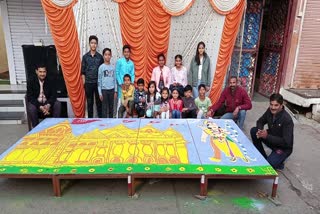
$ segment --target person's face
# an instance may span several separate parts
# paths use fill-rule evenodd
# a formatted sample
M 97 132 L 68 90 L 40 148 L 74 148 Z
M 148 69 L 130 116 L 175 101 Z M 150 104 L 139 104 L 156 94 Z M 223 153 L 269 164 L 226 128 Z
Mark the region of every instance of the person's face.
M 104 59 L 106 62 L 110 62 L 110 60 L 112 56 L 113 55 L 109 52 L 111 51 L 106 51 L 104 54 Z
M 175 89 L 172 93 L 172 97 L 175 99 L 177 99 L 179 95 L 178 91 L 176 90 Z
M 184 92 L 184 96 L 188 98 L 191 97 L 192 93 L 189 89 L 188 91 L 186 91 Z
M 205 47 L 201 44 L 200 44 L 198 49 L 199 55 L 203 55 L 203 54 L 205 51 Z
M 47 72 L 45 67 L 43 68 L 38 68 L 36 71 L 36 73 L 38 77 L 40 80 L 44 80 L 46 76 Z
M 165 65 L 165 61 L 164 57 L 160 57 L 158 61 L 160 67 L 163 67 Z
M 129 59 L 130 57 L 130 51 L 127 47 L 125 50 L 124 48 L 123 54 L 126 59 Z
M 127 87 L 128 86 L 132 83 L 131 82 L 129 77 L 125 77 L 124 79 L 124 83 Z
M 149 89 L 149 93 L 153 94 L 155 91 L 155 85 L 153 84 L 151 85 L 150 85 Z
M 230 86 L 231 90 L 234 90 L 236 88 L 237 84 L 237 79 L 235 78 L 231 78 L 229 81 L 229 88 Z
M 161 94 L 161 95 L 163 99 L 167 99 L 168 97 L 168 91 L 167 90 L 163 90 Z
M 203 87 L 201 87 L 199 91 L 199 95 L 204 96 L 206 92 L 206 89 Z
M 143 91 L 144 89 L 144 85 L 142 84 L 138 84 L 138 89 L 139 91 Z
M 182 60 L 180 58 L 176 58 L 175 60 L 175 64 L 178 68 L 179 67 L 182 65 Z
M 90 50 L 92 51 L 96 51 L 97 45 L 97 41 L 94 39 L 92 39 L 89 44 L 90 46 Z
M 278 103 L 277 101 L 270 101 L 270 105 L 269 107 L 272 114 L 274 115 L 281 111 L 283 107 L 283 105 Z

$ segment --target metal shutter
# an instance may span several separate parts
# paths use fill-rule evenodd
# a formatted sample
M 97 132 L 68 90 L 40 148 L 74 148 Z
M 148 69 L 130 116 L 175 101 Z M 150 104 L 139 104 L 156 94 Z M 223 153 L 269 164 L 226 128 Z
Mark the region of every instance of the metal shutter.
M 302 29 L 302 32 L 300 40 L 299 50 L 296 69 L 295 74 L 293 81 L 293 88 L 300 88 L 320 89 L 320 63 L 319 59 L 320 55 L 320 41 L 319 37 L 320 31 L 320 7 L 319 0 L 308 0 L 307 2 Z
M 43 39 L 44 45 L 52 45 L 53 42 L 49 28 L 49 26 L 46 32 L 45 18 L 44 14 L 40 0 L 7 0 L 8 14 L 12 43 L 15 69 L 17 82 L 18 84 L 25 83 L 26 81 L 24 62 L 22 50 L 22 45 L 27 44 L 31 45 Z

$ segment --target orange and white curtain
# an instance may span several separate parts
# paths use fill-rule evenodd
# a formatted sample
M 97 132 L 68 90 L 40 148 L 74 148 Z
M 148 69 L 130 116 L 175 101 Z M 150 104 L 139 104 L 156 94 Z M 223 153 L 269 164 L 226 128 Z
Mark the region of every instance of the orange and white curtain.
M 78 47 L 72 46 L 77 50 L 72 52 L 79 55 L 75 62 L 88 50 L 88 35 L 97 35 L 99 39 L 99 51 L 106 47 L 112 48 L 113 53 L 112 62 L 114 63 L 122 54 L 122 44 L 129 44 L 132 48 L 132 59 L 135 63 L 136 73 L 136 79 L 141 78 L 149 80 L 153 69 L 157 64 L 157 54 L 164 53 L 167 57 L 167 66 L 174 67 L 174 57 L 177 53 L 182 55 L 184 64 L 188 68 L 191 60 L 196 52 L 196 46 L 199 41 L 204 41 L 206 45 L 206 50 L 211 60 L 212 78 L 212 87 L 210 93 L 210 98 L 214 103 L 219 98 L 227 70 L 230 63 L 234 45 L 245 6 L 245 0 L 79 0 L 73 8 L 74 13 L 70 9 L 78 1 L 74 0 L 41 0 L 52 31 L 58 35 L 59 31 L 69 34 L 65 29 L 80 37 L 76 41 Z M 60 59 L 64 56 L 70 58 L 71 52 L 67 55 L 65 47 L 61 51 L 57 48 Z M 56 46 L 60 43 L 65 46 L 64 40 L 53 33 Z M 63 28 L 71 18 L 76 25 L 68 28 Z M 66 81 L 70 88 L 75 87 L 75 83 Z M 57 16 L 60 10 L 64 11 L 64 16 Z M 72 71 L 77 72 L 78 67 Z M 74 40 L 70 43 L 75 44 Z

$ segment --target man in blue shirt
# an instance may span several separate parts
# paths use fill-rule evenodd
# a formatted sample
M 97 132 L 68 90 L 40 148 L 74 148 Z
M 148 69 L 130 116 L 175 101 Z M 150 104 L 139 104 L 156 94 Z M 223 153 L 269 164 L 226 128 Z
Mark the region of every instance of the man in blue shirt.
M 98 79 L 98 69 L 100 65 L 104 62 L 102 55 L 97 52 L 96 50 L 98 43 L 98 38 L 94 35 L 89 37 L 89 39 L 90 51 L 85 54 L 82 59 L 82 73 L 83 81 L 85 86 L 85 90 L 87 102 L 88 113 L 88 117 L 91 118 L 93 117 L 93 107 L 94 101 L 95 99 L 97 109 L 98 117 L 102 117 L 102 113 L 101 102 L 99 98 L 97 83 Z

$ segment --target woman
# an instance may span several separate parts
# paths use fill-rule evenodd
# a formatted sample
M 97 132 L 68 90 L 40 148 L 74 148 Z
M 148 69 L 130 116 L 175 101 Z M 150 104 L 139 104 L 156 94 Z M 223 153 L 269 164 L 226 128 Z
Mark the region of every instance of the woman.
M 205 45 L 202 41 L 198 43 L 195 57 L 191 60 L 190 68 L 188 78 L 188 82 L 193 88 L 193 92 L 194 98 L 198 97 L 198 86 L 201 84 L 205 84 L 206 88 L 206 92 L 208 92 L 210 87 L 211 82 L 210 59 L 209 57 L 205 51 Z
M 164 54 L 159 54 L 157 58 L 158 58 L 158 63 L 159 65 L 153 69 L 152 75 L 151 77 L 151 81 L 156 81 L 157 91 L 161 91 L 164 87 L 170 88 L 169 87 L 171 83 L 171 73 L 170 68 L 165 65 L 165 58 Z
M 177 88 L 180 96 L 183 96 L 184 92 L 184 88 L 187 84 L 187 70 L 182 64 L 182 56 L 180 55 L 176 55 L 175 58 L 175 65 L 171 70 L 172 79 L 172 83 L 170 86 L 170 91 L 172 92 L 174 88 Z

